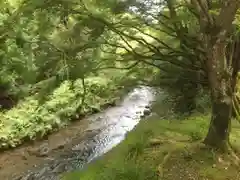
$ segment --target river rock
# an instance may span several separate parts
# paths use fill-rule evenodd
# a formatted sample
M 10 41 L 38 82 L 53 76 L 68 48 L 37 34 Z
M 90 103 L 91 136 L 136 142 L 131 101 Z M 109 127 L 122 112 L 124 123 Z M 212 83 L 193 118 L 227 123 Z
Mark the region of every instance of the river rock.
M 146 109 L 150 109 L 150 106 L 148 105 L 145 106 Z
M 72 148 L 72 151 L 84 151 L 86 148 L 86 146 L 84 142 L 82 143 L 81 143 L 77 145 Z
M 108 102 L 102 107 L 105 108 L 112 107 L 116 105 L 114 101 L 112 102 Z
M 33 174 L 31 173 L 25 176 L 21 176 L 16 178 L 15 180 L 34 180 Z
M 89 156 L 89 152 L 88 151 L 84 151 L 83 154 L 84 157 L 88 157 Z
M 41 147 L 37 148 L 28 149 L 28 153 L 34 155 L 38 157 L 41 157 L 48 156 L 49 152 L 50 152 L 50 148 L 48 147 L 48 143 L 45 143 L 41 145 L 39 146 Z
M 39 151 L 38 155 L 41 157 L 46 156 L 49 154 L 50 150 L 49 146 L 48 148 L 48 143 L 45 143 L 39 147 Z
M 65 147 L 65 143 L 66 144 L 70 141 L 68 138 L 67 140 L 56 145 L 52 150 L 64 149 L 63 148 Z
M 125 115 L 126 118 L 133 118 L 129 115 Z
M 28 152 L 22 151 L 21 154 L 23 160 L 27 160 L 29 155 Z
M 93 107 L 92 110 L 93 113 L 97 113 L 101 111 L 99 108 L 97 108 Z
M 66 168 L 64 167 L 66 167 L 65 164 L 59 163 L 61 164 L 59 164 L 54 168 L 52 172 L 57 173 L 64 172 Z
M 151 113 L 150 109 L 145 109 L 143 113 L 145 117 L 146 116 L 147 116 L 151 114 Z
M 98 117 L 94 120 L 97 121 L 102 121 L 103 118 L 102 117 Z
M 43 168 L 38 172 L 38 176 L 41 177 L 47 172 L 47 168 Z

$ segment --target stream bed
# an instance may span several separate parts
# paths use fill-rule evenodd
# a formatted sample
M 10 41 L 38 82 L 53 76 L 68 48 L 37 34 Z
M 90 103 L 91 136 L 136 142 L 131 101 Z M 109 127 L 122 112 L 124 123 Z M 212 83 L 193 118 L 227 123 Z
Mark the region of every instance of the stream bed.
M 117 106 L 109 108 L 100 113 L 95 114 L 72 124 L 64 129 L 49 136 L 47 140 L 43 140 L 39 142 L 21 147 L 1 155 L 0 156 L 0 176 L 2 180 L 60 180 L 61 175 L 64 173 L 83 168 L 83 166 L 110 150 L 124 139 L 127 132 L 131 131 L 139 122 L 144 115 L 150 115 L 150 110 L 149 109 L 154 99 L 154 90 L 148 87 L 143 86 L 136 88 L 125 96 Z

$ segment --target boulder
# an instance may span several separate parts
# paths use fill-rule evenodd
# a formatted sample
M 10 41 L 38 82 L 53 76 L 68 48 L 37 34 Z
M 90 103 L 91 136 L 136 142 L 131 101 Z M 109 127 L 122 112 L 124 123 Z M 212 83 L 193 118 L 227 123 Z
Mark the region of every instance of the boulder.
M 146 116 L 147 116 L 151 114 L 151 113 L 150 109 L 145 109 L 143 113 L 145 117 Z

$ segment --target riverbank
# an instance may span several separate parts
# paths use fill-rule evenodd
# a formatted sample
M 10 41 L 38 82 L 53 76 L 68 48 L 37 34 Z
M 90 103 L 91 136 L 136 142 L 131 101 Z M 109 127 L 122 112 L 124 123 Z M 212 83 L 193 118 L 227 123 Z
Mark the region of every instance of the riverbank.
M 39 99 L 38 95 L 29 96 L 19 102 L 16 106 L 9 110 L 0 112 L 0 150 L 2 151 L 17 147 L 28 142 L 44 139 L 50 134 L 55 132 L 69 125 L 72 121 L 81 119 L 91 114 L 99 112 L 104 109 L 115 104 L 121 97 L 123 97 L 124 90 L 117 86 L 113 80 L 100 77 L 99 78 L 94 77 L 86 79 L 86 87 L 87 91 L 84 96 L 84 102 L 82 101 L 83 95 L 83 88 L 80 80 L 76 80 L 72 86 L 71 82 L 67 81 L 63 83 L 50 94 L 46 95 L 45 99 L 42 103 Z
M 62 173 L 72 171 L 80 168 L 83 166 L 93 158 L 101 155 L 109 150 L 124 139 L 126 133 L 132 129 L 140 120 L 144 115 L 149 113 L 149 107 L 154 97 L 154 95 L 150 87 L 138 87 L 133 90 L 123 97 L 116 106 L 107 108 L 103 111 L 87 117 L 79 121 L 75 121 L 68 126 L 48 136 L 47 139 L 26 144 L 22 146 L 5 152 L 0 154 L 0 177 L 5 180 L 44 180 L 48 179 L 55 180 L 59 180 L 59 177 Z
M 195 114 L 188 118 L 184 117 L 176 119 L 174 118 L 164 119 L 155 114 L 145 120 L 141 121 L 135 129 L 131 132 L 130 132 L 125 140 L 111 151 L 100 158 L 93 163 L 90 163 L 83 171 L 70 173 L 65 176 L 64 180 L 96 180 L 94 179 L 103 180 L 151 180 L 178 180 L 182 179 L 187 180 L 228 180 L 240 180 L 240 167 L 235 156 L 231 155 L 224 155 L 219 152 L 211 151 L 204 146 L 201 142 L 207 131 L 210 115 Z M 239 130 L 240 126 L 237 122 L 233 121 L 233 127 L 231 135 L 231 141 L 235 150 L 240 150 L 240 144 L 239 142 L 240 134 Z

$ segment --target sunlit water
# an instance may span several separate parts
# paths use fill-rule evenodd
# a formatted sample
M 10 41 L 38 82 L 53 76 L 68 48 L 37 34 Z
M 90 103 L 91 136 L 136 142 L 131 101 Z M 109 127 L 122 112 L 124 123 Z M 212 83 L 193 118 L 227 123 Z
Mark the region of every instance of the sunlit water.
M 89 125 L 85 132 L 94 131 L 98 132 L 92 137 L 88 137 L 82 141 L 80 139 L 79 142 L 73 143 L 72 149 L 50 160 L 46 160 L 46 162 L 30 170 L 20 177 L 14 178 L 14 180 L 59 180 L 62 173 L 63 173 L 83 168 L 86 164 L 110 150 L 124 139 L 127 132 L 132 130 L 136 126 L 140 120 L 143 113 L 147 106 L 150 106 L 154 98 L 154 92 L 151 88 L 147 87 L 140 87 L 135 89 L 127 95 L 119 105 L 115 107 L 110 108 L 101 113 L 96 114 L 84 120 L 89 122 Z

